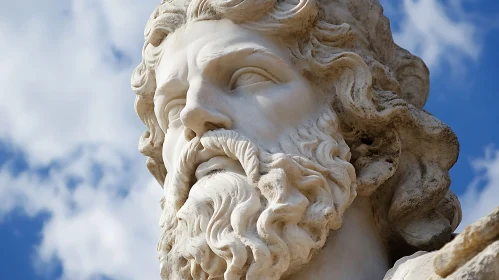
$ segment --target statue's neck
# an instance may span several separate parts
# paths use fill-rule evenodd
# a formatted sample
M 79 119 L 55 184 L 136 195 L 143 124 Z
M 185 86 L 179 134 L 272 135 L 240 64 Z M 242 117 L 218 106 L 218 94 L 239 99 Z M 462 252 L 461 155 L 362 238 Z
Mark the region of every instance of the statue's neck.
M 312 260 L 299 271 L 286 279 L 289 280 L 317 279 L 346 280 L 382 279 L 389 268 L 388 255 L 376 230 L 369 201 L 365 198 L 357 197 L 355 201 L 347 211 L 344 218 L 344 222 L 340 230 L 331 233 L 326 242 L 325 247 L 312 258 Z

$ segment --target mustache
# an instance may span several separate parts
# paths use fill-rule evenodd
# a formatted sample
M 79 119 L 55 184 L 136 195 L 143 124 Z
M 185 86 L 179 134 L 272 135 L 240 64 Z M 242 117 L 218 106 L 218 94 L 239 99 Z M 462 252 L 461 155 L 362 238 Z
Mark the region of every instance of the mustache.
M 195 137 L 182 148 L 179 159 L 172 173 L 168 173 L 165 183 L 165 201 L 169 207 L 173 207 L 177 212 L 188 198 L 191 186 L 195 183 L 195 171 L 200 164 L 216 156 L 224 156 L 238 161 L 241 165 L 250 183 L 255 183 L 259 180 L 260 174 L 259 170 L 260 160 L 259 158 L 260 150 L 256 144 L 248 138 L 232 130 L 218 129 L 205 132 L 201 137 Z

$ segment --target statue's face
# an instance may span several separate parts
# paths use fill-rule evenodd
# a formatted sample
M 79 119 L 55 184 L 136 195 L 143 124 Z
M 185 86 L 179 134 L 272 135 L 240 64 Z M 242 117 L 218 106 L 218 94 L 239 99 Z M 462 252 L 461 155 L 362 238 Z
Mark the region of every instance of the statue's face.
M 287 50 L 278 43 L 253 31 L 247 30 L 227 20 L 197 22 L 191 23 L 168 36 L 164 43 L 164 51 L 156 71 L 157 89 L 154 100 L 156 113 L 160 126 L 166 134 L 164 143 L 163 156 L 168 172 L 173 169 L 181 149 L 193 136 L 200 136 L 209 129 L 224 128 L 238 132 L 258 143 L 262 147 L 271 151 L 280 138 L 305 120 L 315 117 L 321 108 L 320 95 L 314 92 L 306 79 L 297 72 L 294 65 L 289 61 Z
M 348 147 L 337 130 L 338 120 L 322 94 L 313 89 L 306 78 L 300 75 L 288 57 L 288 51 L 283 44 L 225 20 L 190 23 L 168 36 L 162 44 L 163 53 L 156 70 L 157 88 L 154 99 L 154 110 L 160 126 L 164 133 L 163 159 L 168 173 L 164 186 L 165 200 L 161 222 L 163 231 L 159 248 L 163 279 L 221 279 L 239 279 L 246 276 L 250 279 L 277 279 L 308 262 L 314 253 L 322 247 L 330 230 L 339 228 L 343 213 L 355 196 L 354 183 L 355 171 L 348 161 L 350 156 Z

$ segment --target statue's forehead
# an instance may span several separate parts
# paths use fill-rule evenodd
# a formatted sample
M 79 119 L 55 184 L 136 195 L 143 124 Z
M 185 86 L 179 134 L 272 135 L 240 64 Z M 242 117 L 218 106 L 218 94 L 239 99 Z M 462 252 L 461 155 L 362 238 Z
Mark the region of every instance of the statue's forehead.
M 282 46 L 274 40 L 255 31 L 249 30 L 231 22 L 230 20 L 212 20 L 208 21 L 203 21 L 191 22 L 181 27 L 165 38 L 164 53 L 171 55 L 181 52 L 190 56 L 194 55 L 201 56 L 208 56 L 215 53 L 228 53 L 232 51 L 237 51 L 241 49 L 265 49 L 280 56 L 284 55 Z
M 166 38 L 163 47 L 162 57 L 158 66 L 160 72 L 177 72 L 183 68 L 196 67 L 201 68 L 209 62 L 225 56 L 235 55 L 231 57 L 244 56 L 255 52 L 272 54 L 287 64 L 290 65 L 286 50 L 283 46 L 268 38 L 254 31 L 248 30 L 233 23 L 227 20 L 194 22 L 180 28 Z

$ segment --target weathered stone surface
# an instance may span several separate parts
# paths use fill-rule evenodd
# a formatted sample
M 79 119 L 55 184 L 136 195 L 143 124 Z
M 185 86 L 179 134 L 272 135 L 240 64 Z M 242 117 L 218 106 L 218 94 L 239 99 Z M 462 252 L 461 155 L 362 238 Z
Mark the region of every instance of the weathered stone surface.
M 499 207 L 494 212 L 469 226 L 451 242 L 447 244 L 440 250 L 437 253 L 434 260 L 434 265 L 436 273 L 441 276 L 453 279 L 499 279 Z
M 499 241 L 495 241 L 477 254 L 476 256 L 456 270 L 456 271 L 444 279 L 457 280 L 494 280 L 499 279 Z
M 429 82 L 428 70 L 422 60 L 393 43 L 389 24 L 377 0 L 164 0 L 156 8 L 146 26 L 143 59 L 132 75 L 132 87 L 137 95 L 135 109 L 148 130 L 140 137 L 139 150 L 148 157 L 146 166 L 163 188 L 161 227 L 162 233 L 158 247 L 162 279 L 313 279 L 318 275 L 325 279 L 382 279 L 393 260 L 413 253 L 417 250 L 435 250 L 447 243 L 461 219 L 461 210 L 457 198 L 449 189 L 450 181 L 448 172 L 457 159 L 458 142 L 450 128 L 422 109 L 428 96 Z M 428 254 L 398 264 L 389 274 L 390 279 L 426 272 L 433 273 Z

